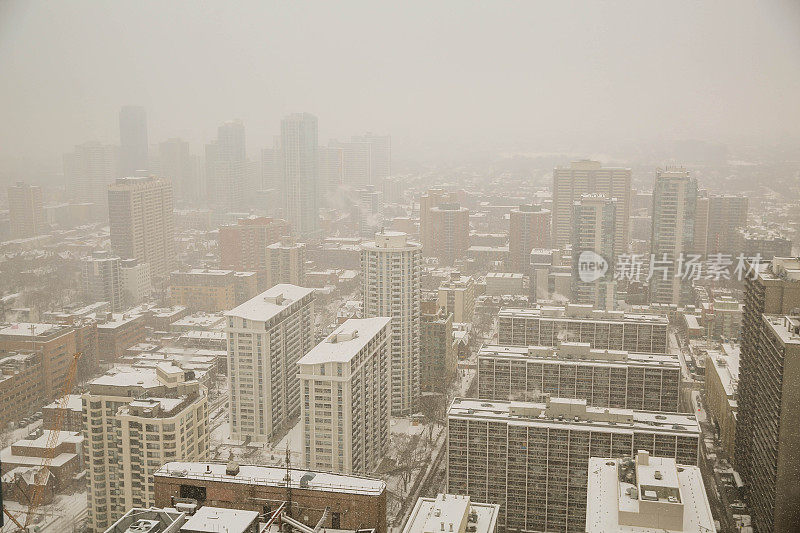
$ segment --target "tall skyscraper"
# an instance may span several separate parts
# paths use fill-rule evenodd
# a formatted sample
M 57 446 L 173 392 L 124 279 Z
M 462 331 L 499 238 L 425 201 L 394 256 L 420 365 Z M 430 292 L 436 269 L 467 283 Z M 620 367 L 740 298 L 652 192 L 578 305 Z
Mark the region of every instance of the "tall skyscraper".
M 631 206 L 631 168 L 602 167 L 601 162 L 586 160 L 572 162 L 569 167 L 556 167 L 553 172 L 553 194 L 552 243 L 554 247 L 562 248 L 570 242 L 572 234 L 571 226 L 573 202 L 580 199 L 582 195 L 595 193 L 604 195 L 609 198 L 617 198 L 615 253 L 620 254 L 626 252 L 630 238 L 629 222 Z
M 511 210 L 509 222 L 509 271 L 519 273 L 528 273 L 530 269 L 530 251 L 535 248 L 548 248 L 550 240 L 550 211 L 537 205 L 520 205 L 519 207 Z
M 800 321 L 797 317 L 800 306 L 800 259 L 775 257 L 770 265 L 752 266 L 757 274 L 747 276 L 746 283 L 737 401 L 738 405 L 735 444 L 735 462 L 745 484 L 754 525 L 757 531 L 787 532 L 796 530 L 800 507 L 800 489 L 797 480 L 800 464 L 797 445 L 800 440 Z
M 228 320 L 226 331 L 228 338 L 228 374 L 230 378 L 230 429 L 233 438 L 242 440 L 249 437 L 256 441 L 265 441 L 296 418 L 300 411 L 300 390 L 296 365 L 298 360 L 314 346 L 314 290 L 293 285 L 279 284 L 224 314 Z
M 615 265 L 616 233 L 615 228 L 617 208 L 617 200 L 608 198 L 599 194 L 587 194 L 574 202 L 572 225 L 573 235 L 571 240 L 572 248 L 572 273 L 570 302 L 580 304 L 589 304 L 599 309 L 613 310 L 615 306 L 615 282 L 613 278 L 613 265 Z M 595 265 L 597 255 L 601 256 L 609 266 L 607 271 L 598 277 L 599 271 L 585 270 L 588 265 Z
M 302 238 L 317 237 L 319 229 L 319 189 L 318 130 L 317 116 L 306 113 L 295 113 L 283 118 L 281 125 L 281 143 L 284 159 L 284 201 L 286 217 L 296 235 Z
M 709 205 L 707 233 L 707 254 L 714 254 L 718 253 L 734 255 L 738 252 L 737 247 L 737 238 L 739 230 L 747 227 L 748 197 L 739 195 L 712 195 L 709 199 Z
M 425 254 L 438 257 L 441 262 L 447 265 L 451 265 L 457 260 L 463 260 L 466 256 L 469 245 L 469 210 L 456 203 L 444 203 L 430 209 L 429 213 L 432 235 L 432 249 Z
M 101 144 L 97 142 L 88 142 L 76 146 L 74 153 L 64 155 L 64 171 L 67 191 L 75 201 L 93 204 L 91 210 L 94 216 L 99 218 L 105 216 L 107 212 L 107 187 L 118 175 L 119 149 L 114 146 Z
M 248 166 L 246 161 L 245 144 L 245 131 L 243 123 L 238 119 L 226 122 L 219 126 L 217 139 L 206 145 L 206 176 L 208 187 L 209 203 L 212 209 L 218 213 L 235 212 L 243 208 L 246 187 Z
M 173 138 L 159 143 L 159 154 L 160 176 L 171 181 L 176 199 L 195 200 L 200 199 L 200 189 L 194 168 L 194 161 L 189 150 L 189 143 L 178 138 Z
M 651 254 L 654 259 L 650 282 L 650 301 L 654 303 L 681 304 L 691 300 L 691 279 L 678 271 L 681 256 L 693 251 L 696 202 L 698 189 L 696 179 L 690 176 L 689 171 L 681 167 L 656 170 L 653 194 L 653 205 L 651 243 Z
M 420 389 L 419 362 L 420 346 L 421 245 L 410 241 L 407 234 L 399 232 L 380 232 L 375 235 L 375 241 L 363 243 L 361 254 L 363 310 L 364 317 L 392 317 L 391 368 L 391 410 L 393 415 L 407 415 L 415 409 Z
M 298 361 L 302 400 L 301 418 L 304 468 L 347 473 L 370 473 L 376 470 L 389 446 L 390 392 L 390 345 L 392 338 L 390 317 L 350 319 L 339 326 L 324 340 Z
M 131 507 L 151 507 L 154 501 L 153 473 L 167 461 L 199 461 L 208 459 L 209 443 L 209 415 L 206 390 L 188 373 L 173 365 L 163 364 L 156 368 L 119 368 L 91 381 L 82 396 L 84 421 L 84 443 L 87 460 L 88 484 L 88 516 L 89 530 L 95 533 L 102 532 Z
M 371 146 L 371 179 L 370 183 L 380 188 L 383 181 L 391 175 L 391 136 L 387 135 L 378 135 L 368 132 L 362 135 L 352 136 L 351 141 L 357 143 L 369 143 Z
M 120 139 L 120 169 L 122 177 L 135 176 L 140 171 L 149 169 L 148 152 L 148 137 L 146 115 L 145 109 L 140 106 L 125 106 L 120 109 L 119 117 Z
M 150 264 L 151 278 L 165 280 L 175 266 L 175 242 L 172 187 L 169 182 L 160 178 L 146 177 L 118 178 L 115 183 L 108 187 L 109 221 L 112 248 L 123 259 L 133 258 Z
M 10 231 L 12 237 L 17 239 L 33 237 L 42 233 L 46 230 L 42 191 L 41 187 L 30 185 L 22 182 L 18 182 L 7 189 L 8 196 Z

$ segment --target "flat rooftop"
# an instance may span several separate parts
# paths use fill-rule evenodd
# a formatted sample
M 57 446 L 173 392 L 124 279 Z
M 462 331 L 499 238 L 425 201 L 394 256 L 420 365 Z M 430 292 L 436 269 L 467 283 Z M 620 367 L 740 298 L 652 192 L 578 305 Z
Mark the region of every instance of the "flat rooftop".
M 640 464 L 637 459 L 590 458 L 588 472 L 586 533 L 622 532 L 627 533 L 716 532 L 712 515 L 699 467 L 679 465 L 671 458 L 650 457 L 646 452 L 639 452 L 648 456 L 647 464 Z
M 152 388 L 160 386 L 161 384 L 157 377 L 155 368 L 144 368 L 121 366 L 116 366 L 103 375 L 90 381 L 88 385 L 111 386 L 139 386 L 145 388 Z
M 455 398 L 448 409 L 448 418 L 473 418 L 498 421 L 503 420 L 510 423 L 539 424 L 562 429 L 619 431 L 624 430 L 645 430 L 657 433 L 682 434 L 699 437 L 700 427 L 694 414 L 673 413 L 587 406 L 586 400 L 551 397 L 547 402 L 518 402 Z
M 590 364 L 622 366 L 636 366 L 680 368 L 680 363 L 677 355 L 665 354 L 637 353 L 618 350 L 592 349 L 589 343 L 562 343 L 557 347 L 531 346 L 488 345 L 481 347 L 477 357 L 492 357 L 525 360 L 538 360 L 548 362 L 556 362 L 566 364 Z
M 794 344 L 796 345 L 800 344 L 800 316 L 763 315 L 763 318 L 768 328 L 771 329 L 784 345 Z
M 262 322 L 268 321 L 297 301 L 309 295 L 314 293 L 314 289 L 301 287 L 289 284 L 277 284 L 268 290 L 249 300 L 227 312 L 224 315 Z
M 491 533 L 495 531 L 499 510 L 499 505 L 495 504 L 471 502 L 469 496 L 446 494 L 438 494 L 436 498 L 419 498 L 416 503 L 403 529 L 403 533 L 424 533 L 441 531 L 441 524 L 444 524 L 445 531 L 462 531 L 468 526 L 475 526 L 474 533 Z M 474 516 L 475 520 L 469 521 L 470 515 Z
M 39 323 L 19 322 L 3 326 L 0 330 L 0 335 L 19 336 L 38 336 L 47 333 L 51 333 L 59 329 L 67 330 L 67 326 L 59 324 Z
M 504 308 L 500 310 L 498 317 L 552 319 L 561 319 L 595 321 L 614 322 L 643 322 L 668 325 L 668 319 L 662 315 L 650 314 L 640 314 L 624 313 L 620 311 L 608 311 L 595 309 L 590 306 L 570 305 L 566 307 L 550 306 L 542 306 L 531 308 Z
M 324 340 L 297 361 L 297 365 L 317 364 L 329 362 L 348 362 L 377 334 L 385 327 L 390 324 L 392 319 L 388 317 L 378 317 L 362 319 L 348 319 L 338 327 Z
M 204 506 L 198 509 L 185 523 L 181 529 L 194 532 L 213 533 L 224 531 L 227 533 L 244 533 L 253 522 L 257 521 L 259 514 L 257 511 L 252 511 L 220 508 Z
M 227 464 L 223 463 L 197 462 L 168 462 L 155 472 L 155 477 L 168 477 L 172 478 L 217 481 L 233 483 L 256 484 L 279 487 L 285 487 L 286 468 L 278 466 L 248 465 L 240 465 L 238 475 L 226 475 Z M 308 481 L 306 489 L 314 490 L 376 496 L 382 494 L 386 488 L 386 484 L 378 479 L 334 473 L 309 471 L 301 469 L 292 469 L 291 474 L 291 483 L 293 488 L 299 489 L 301 479 L 308 474 L 314 474 Z

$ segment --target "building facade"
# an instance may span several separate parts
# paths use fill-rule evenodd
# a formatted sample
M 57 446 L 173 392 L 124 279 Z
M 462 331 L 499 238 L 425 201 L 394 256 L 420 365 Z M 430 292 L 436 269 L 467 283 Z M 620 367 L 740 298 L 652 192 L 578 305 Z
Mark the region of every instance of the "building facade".
M 293 242 L 287 239 L 271 244 L 266 247 L 266 281 L 267 288 L 280 283 L 287 283 L 297 285 L 303 285 L 305 278 L 306 244 L 298 242 Z
M 570 532 L 583 533 L 586 520 L 589 457 L 632 456 L 639 450 L 674 459 L 681 464 L 697 465 L 700 429 L 694 415 L 588 407 L 585 400 L 549 398 L 546 403 L 512 402 L 492 402 L 456 398 L 448 411 L 447 468 L 447 492 L 501 505 L 498 528 L 505 530 Z
M 31 185 L 18 181 L 15 185 L 8 187 L 7 191 L 8 197 L 10 232 L 12 238 L 19 239 L 33 237 L 46 232 L 46 220 L 43 205 L 43 196 L 41 187 Z
M 613 267 L 616 263 L 615 250 L 619 248 L 615 243 L 616 233 L 615 229 L 617 208 L 617 201 L 598 194 L 582 195 L 573 205 L 572 231 L 572 271 L 570 303 L 594 305 L 598 309 L 614 310 L 616 295 Z M 599 260 L 598 255 L 610 266 L 602 276 L 596 268 Z
M 432 237 L 431 250 L 424 252 L 428 255 L 436 257 L 444 264 L 451 265 L 457 260 L 463 260 L 466 256 L 469 245 L 469 210 L 456 203 L 443 203 L 430 209 L 428 215 L 430 219 Z
M 228 375 L 230 379 L 230 424 L 232 437 L 241 440 L 249 437 L 257 441 L 264 441 L 297 417 L 300 411 L 300 390 L 296 366 L 297 361 L 313 347 L 314 337 L 313 289 L 284 284 L 280 284 L 225 313 L 228 322 L 226 329 L 228 340 Z
M 283 188 L 285 216 L 291 227 L 294 234 L 301 238 L 316 238 L 319 230 L 319 172 L 318 149 L 318 132 L 317 117 L 307 113 L 295 113 L 283 118 L 281 125 L 281 145 L 283 152 L 284 183 Z
M 392 318 L 349 319 L 337 328 L 323 341 L 298 361 L 302 400 L 301 417 L 304 467 L 309 469 L 362 474 L 374 472 L 388 449 L 390 408 L 390 351 Z
M 458 323 L 465 322 L 470 322 L 473 320 L 475 305 L 475 283 L 473 278 L 469 276 L 464 276 L 459 273 L 453 273 L 449 279 L 441 284 L 438 290 L 438 306 L 445 309 L 446 312 L 453 314 L 453 321 Z
M 410 241 L 407 234 L 399 232 L 381 232 L 376 234 L 374 241 L 362 243 L 361 250 L 363 317 L 392 317 L 391 364 L 391 410 L 393 415 L 408 415 L 414 408 L 420 389 L 419 361 L 420 355 L 420 335 L 421 245 Z
M 453 315 L 440 308 L 435 313 L 421 313 L 420 354 L 420 386 L 421 392 L 430 392 L 443 393 L 455 377 L 457 372 L 457 356 L 453 340 Z
M 511 272 L 522 273 L 528 273 L 530 261 L 530 253 L 533 248 L 549 248 L 550 238 L 550 226 L 551 212 L 537 205 L 522 205 L 510 211 L 509 226 L 509 267 Z

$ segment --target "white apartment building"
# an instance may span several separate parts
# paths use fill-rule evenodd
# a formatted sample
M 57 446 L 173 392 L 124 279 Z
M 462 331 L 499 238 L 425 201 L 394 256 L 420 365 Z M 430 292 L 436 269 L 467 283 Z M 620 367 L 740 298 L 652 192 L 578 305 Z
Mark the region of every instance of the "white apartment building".
M 608 198 L 599 194 L 590 194 L 582 196 L 574 202 L 572 224 L 572 269 L 570 302 L 580 304 L 589 304 L 601 309 L 614 310 L 616 296 L 614 274 L 614 266 L 616 262 L 615 227 L 617 208 L 617 200 Z M 591 268 L 597 266 L 598 254 L 609 266 L 603 276 Z
M 226 328 L 228 350 L 228 375 L 230 379 L 230 425 L 232 438 L 242 440 L 248 436 L 257 441 L 264 441 L 299 414 L 300 406 L 300 394 L 297 376 L 296 362 L 314 346 L 314 317 L 313 310 L 314 290 L 287 284 L 279 284 L 225 313 L 228 322 Z
M 521 400 L 538 401 L 543 394 L 556 397 L 585 399 L 591 406 L 674 412 L 678 412 L 681 377 L 681 368 L 677 355 L 630 353 L 625 351 L 593 349 L 588 343 L 561 343 L 556 347 L 529 346 L 502 346 L 490 345 L 482 347 L 478 355 L 478 398 L 490 400 Z
M 665 413 L 611 408 L 587 407 L 585 400 L 550 398 L 544 403 L 488 401 L 456 398 L 448 410 L 447 461 L 447 489 L 449 493 L 467 495 L 476 500 L 500 505 L 499 530 L 583 533 L 586 521 L 586 506 L 589 457 L 630 457 L 640 449 L 661 457 L 675 458 L 680 464 L 695 465 L 698 459 L 700 428 L 694 414 Z
M 138 305 L 149 298 L 152 291 L 152 286 L 149 263 L 140 262 L 135 259 L 126 259 L 120 261 L 120 274 L 122 299 L 126 307 Z
M 89 256 L 81 258 L 81 282 L 84 297 L 91 303 L 101 301 L 109 302 L 112 311 L 121 311 L 123 307 L 123 299 L 121 285 L 120 258 L 105 251 L 95 251 Z
M 474 314 L 475 302 L 475 285 L 473 277 L 461 275 L 457 272 L 452 274 L 450 278 L 441 284 L 438 290 L 438 306 L 445 309 L 446 313 L 453 313 L 453 322 L 472 322 Z
M 401 533 L 427 533 L 445 531 L 479 533 L 495 533 L 500 505 L 474 502 L 467 496 L 440 493 L 434 498 L 428 498 L 422 497 L 418 499 Z
M 391 368 L 391 409 L 393 416 L 409 415 L 413 410 L 420 391 L 419 361 L 420 351 L 420 304 L 422 248 L 420 244 L 410 241 L 406 233 L 383 231 L 375 234 L 375 240 L 361 245 L 363 316 L 367 318 L 376 317 L 392 317 Z
M 388 447 L 390 408 L 389 397 L 391 318 L 348 319 L 318 345 L 297 362 L 303 399 L 301 413 L 304 468 L 326 470 L 347 473 L 369 473 L 375 471 Z
M 623 531 L 631 533 L 645 533 L 655 531 L 667 533 L 714 532 L 716 528 L 700 470 L 697 466 L 679 465 L 674 458 L 651 456 L 648 451 L 641 450 L 633 457 L 626 457 L 621 459 L 592 457 L 589 461 L 589 473 L 585 532 L 590 533 L 604 533 L 614 531 Z
M 207 460 L 209 447 L 208 411 L 206 389 L 176 366 L 164 362 L 155 368 L 116 368 L 89 383 L 87 392 L 82 395 L 84 426 L 85 457 L 89 479 L 88 488 L 88 509 L 89 531 L 101 532 L 132 507 L 148 507 L 154 504 L 153 474 L 164 462 L 181 460 L 190 461 Z
M 667 353 L 667 337 L 668 319 L 664 316 L 648 314 L 634 314 L 617 311 L 596 310 L 592 306 L 569 304 L 565 307 L 549 306 L 540 306 L 532 308 L 503 308 L 498 314 L 499 331 L 498 344 L 505 345 L 540 346 L 556 346 L 561 342 L 574 342 L 589 343 L 593 348 L 643 353 Z

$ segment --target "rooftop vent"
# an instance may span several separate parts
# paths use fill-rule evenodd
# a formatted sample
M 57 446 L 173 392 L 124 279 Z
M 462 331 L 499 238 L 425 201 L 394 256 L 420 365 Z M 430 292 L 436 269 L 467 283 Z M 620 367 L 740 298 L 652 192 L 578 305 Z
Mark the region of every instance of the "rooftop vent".
M 230 461 L 226 466 L 226 475 L 233 476 L 239 475 L 240 469 L 238 462 L 234 461 Z

